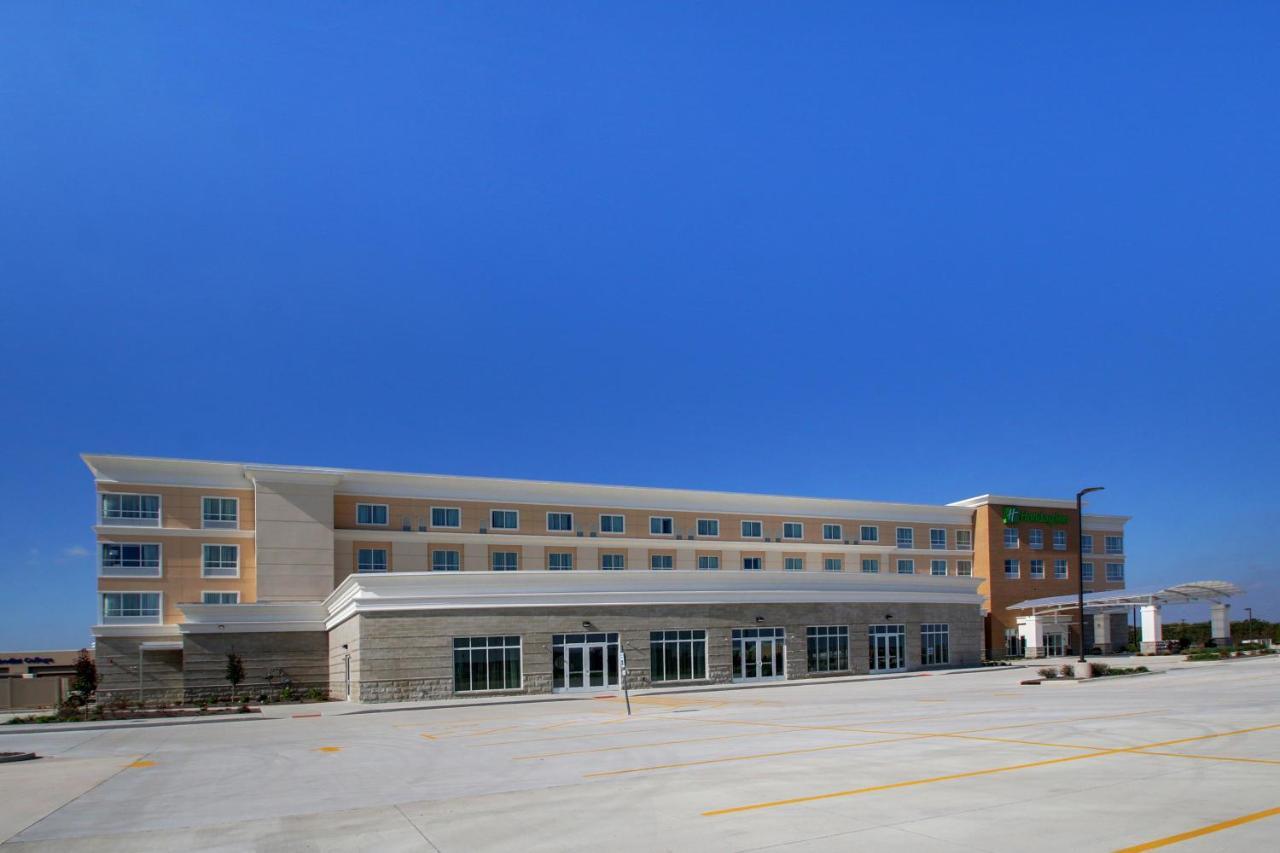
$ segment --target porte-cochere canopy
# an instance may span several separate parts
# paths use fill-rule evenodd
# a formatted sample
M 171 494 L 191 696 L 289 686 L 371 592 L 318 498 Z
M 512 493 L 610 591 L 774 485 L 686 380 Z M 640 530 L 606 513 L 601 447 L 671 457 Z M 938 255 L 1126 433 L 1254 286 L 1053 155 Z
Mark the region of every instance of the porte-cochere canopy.
M 1183 604 L 1198 601 L 1220 602 L 1224 599 L 1241 594 L 1242 590 L 1231 582 L 1219 580 L 1205 580 L 1174 585 L 1169 587 L 1131 590 L 1117 590 L 1086 593 L 1084 599 L 1086 613 L 1122 612 L 1133 607 L 1172 604 Z M 1030 611 L 1032 615 L 1057 613 L 1063 611 L 1077 609 L 1078 595 L 1063 595 L 1020 602 L 1009 606 L 1011 610 Z

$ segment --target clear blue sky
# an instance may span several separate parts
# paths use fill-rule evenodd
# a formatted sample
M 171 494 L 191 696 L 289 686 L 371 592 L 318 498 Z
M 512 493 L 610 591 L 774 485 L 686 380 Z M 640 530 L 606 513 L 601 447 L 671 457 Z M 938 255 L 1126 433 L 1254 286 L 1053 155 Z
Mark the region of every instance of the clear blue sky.
M 1107 485 L 1094 510 L 1134 515 L 1127 537 L 1131 586 L 1212 577 L 1241 581 L 1258 615 L 1280 618 L 1277 551 L 1280 144 L 1280 8 L 1273 3 L 509 4 L 7 3 L 0 7 L 0 442 L 7 511 L 0 515 L 0 648 L 83 645 L 94 617 L 92 480 L 76 454 L 89 451 L 935 502 L 989 492 L 1070 497 L 1080 485 Z

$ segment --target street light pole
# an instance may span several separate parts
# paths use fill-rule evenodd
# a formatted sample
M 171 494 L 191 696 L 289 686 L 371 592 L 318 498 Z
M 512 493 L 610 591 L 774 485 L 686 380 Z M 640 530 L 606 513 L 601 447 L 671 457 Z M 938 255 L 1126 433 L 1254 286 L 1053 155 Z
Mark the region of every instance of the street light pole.
M 1101 491 L 1105 487 L 1087 487 L 1076 493 L 1077 523 L 1077 558 L 1078 598 L 1079 626 L 1079 640 L 1080 646 L 1079 663 L 1086 663 L 1084 634 L 1085 622 L 1083 566 L 1083 515 L 1082 508 L 1084 495 L 1092 492 Z

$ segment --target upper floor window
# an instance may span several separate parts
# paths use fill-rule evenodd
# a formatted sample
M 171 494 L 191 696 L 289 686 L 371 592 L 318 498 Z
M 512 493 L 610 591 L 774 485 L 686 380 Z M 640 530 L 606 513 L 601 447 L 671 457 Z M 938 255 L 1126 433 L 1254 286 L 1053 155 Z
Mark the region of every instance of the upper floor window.
M 669 570 L 673 569 L 673 557 L 669 555 L 651 555 L 650 560 L 651 570 Z
M 619 514 L 600 514 L 600 533 L 607 533 L 620 534 L 625 533 L 625 519 L 623 515 Z
M 384 573 L 388 571 L 387 554 L 386 549 L 378 548 L 362 548 L 357 550 L 357 572 L 362 573 Z
M 803 523 L 795 522 L 785 522 L 783 525 L 783 538 L 795 540 L 802 539 L 804 535 L 804 527 Z
M 161 546 L 157 544 L 111 543 L 102 543 L 100 573 L 104 576 L 147 577 L 161 577 Z
M 238 559 L 239 545 L 205 544 L 202 548 L 202 577 L 239 577 L 239 564 Z
M 879 573 L 879 563 L 877 558 L 863 558 L 861 561 L 861 571 L 864 573 Z
M 432 571 L 446 571 L 455 572 L 460 570 L 460 551 L 451 549 L 449 550 L 436 550 L 432 552 Z
M 356 519 L 358 525 L 377 526 L 385 526 L 388 522 L 388 505 L 382 504 L 374 504 L 358 503 L 356 509 Z
M 913 528 L 907 527 L 898 527 L 896 530 L 896 543 L 898 548 L 914 548 L 914 532 Z
M 1082 553 L 1087 554 L 1093 553 L 1093 536 L 1089 534 L 1085 534 L 1080 537 Z
M 760 538 L 762 535 L 762 522 L 756 521 L 745 520 L 741 522 L 741 536 L 744 538 Z
M 1030 577 L 1034 579 L 1043 579 L 1045 576 L 1045 561 L 1041 559 L 1034 559 L 1030 561 Z
M 913 559 L 899 559 L 897 562 L 897 574 L 914 574 L 915 568 Z
M 697 559 L 697 566 L 699 570 L 720 570 L 720 560 L 719 556 L 711 555 L 700 555 Z
M 1104 542 L 1105 554 L 1121 554 L 1124 552 L 1122 536 L 1106 536 Z
M 1044 541 L 1043 530 L 1034 528 L 1029 531 L 1029 547 L 1033 549 L 1042 549 L 1044 546 Z
M 842 558 L 829 558 L 824 558 L 824 571 L 833 572 L 839 572 L 843 571 L 843 562 Z
M 625 554 L 619 553 L 607 553 L 601 555 L 601 570 L 616 571 L 625 570 Z
M 1055 530 L 1053 533 L 1053 550 L 1066 550 L 1067 544 L 1067 532 L 1064 530 Z
M 571 532 L 573 529 L 573 517 L 572 513 L 560 512 L 548 512 L 546 516 L 547 518 L 547 530 L 550 532 Z
M 226 605 L 239 603 L 239 592 L 233 591 L 204 591 L 202 594 L 202 604 Z
M 932 560 L 930 564 L 932 576 L 947 576 L 947 560 Z
M 1083 581 L 1090 582 L 1094 581 L 1095 577 L 1094 570 L 1094 562 L 1083 562 L 1081 570 L 1081 577 Z
M 1006 559 L 1004 562 L 1004 573 L 1006 578 L 1020 578 L 1020 561 L 1016 559 Z
M 102 493 L 102 522 L 109 525 L 160 526 L 160 495 L 112 493 Z
M 512 551 L 496 551 L 491 554 L 491 566 L 493 571 L 516 571 L 518 568 L 518 552 Z
M 1054 578 L 1060 580 L 1068 578 L 1068 561 L 1065 559 L 1056 559 L 1054 562 Z
M 930 548 L 934 550 L 944 550 L 947 546 L 947 533 L 946 529 L 938 528 L 930 528 Z
M 461 512 L 459 508 L 449 507 L 431 507 L 431 526 L 439 528 L 457 528 L 461 526 Z
M 879 530 L 878 526 L 872 525 L 864 525 L 860 527 L 860 541 L 864 543 L 874 543 L 879 541 Z
M 519 513 L 515 510 L 496 509 L 491 511 L 491 517 L 490 528 L 498 530 L 517 530 L 519 526 Z
M 547 569 L 550 571 L 567 571 L 573 569 L 573 554 L 568 552 L 553 552 L 547 554 Z
M 972 550 L 972 530 L 958 530 L 955 532 L 956 544 L 957 550 Z
M 1106 564 L 1106 581 L 1124 581 L 1124 563 L 1114 563 L 1110 562 Z
M 972 576 L 972 561 L 966 560 L 958 560 L 956 563 L 956 575 L 962 577 L 968 577 Z
M 1017 527 L 1005 527 L 1003 537 L 1005 549 L 1014 549 L 1019 547 L 1019 535 Z
M 697 519 L 697 535 L 701 537 L 718 537 L 720 534 L 720 524 L 718 519 Z
M 742 569 L 748 571 L 761 571 L 761 557 L 744 557 L 742 560 Z
M 786 557 L 784 560 L 784 569 L 787 571 L 804 571 L 804 560 L 800 557 Z
M 842 531 L 842 525 L 838 524 L 827 523 L 823 525 L 823 537 L 824 541 L 837 541 L 842 540 L 843 536 Z
M 101 617 L 103 625 L 120 624 L 159 624 L 161 620 L 161 594 L 157 592 L 103 592 L 101 596 Z
M 673 534 L 673 517 L 650 516 L 650 535 L 668 536 Z
M 233 529 L 238 526 L 238 499 L 222 497 L 202 497 L 202 526 L 206 528 Z

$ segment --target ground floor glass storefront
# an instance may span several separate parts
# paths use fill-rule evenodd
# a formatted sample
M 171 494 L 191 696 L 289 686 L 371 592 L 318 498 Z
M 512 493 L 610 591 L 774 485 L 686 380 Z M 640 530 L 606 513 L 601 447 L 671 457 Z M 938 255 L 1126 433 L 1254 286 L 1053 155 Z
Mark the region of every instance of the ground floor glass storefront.
M 707 676 L 707 642 L 705 630 L 668 630 L 650 632 L 650 681 L 657 682 L 704 680 Z
M 615 688 L 619 686 L 619 633 L 555 634 L 552 638 L 552 687 L 553 691 L 572 692 Z
M 737 681 L 771 680 L 785 678 L 785 632 L 783 628 L 746 628 L 732 630 L 732 678 Z

